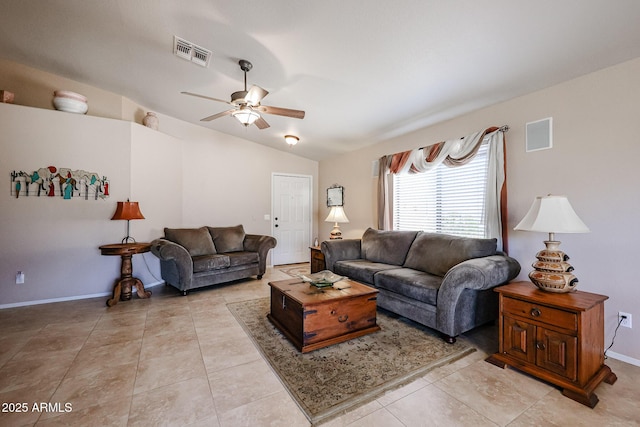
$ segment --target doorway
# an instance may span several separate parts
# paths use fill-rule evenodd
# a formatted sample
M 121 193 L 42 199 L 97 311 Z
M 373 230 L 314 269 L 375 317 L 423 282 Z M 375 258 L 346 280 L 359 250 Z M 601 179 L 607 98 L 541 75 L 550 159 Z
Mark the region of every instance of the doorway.
M 311 243 L 311 232 L 312 228 L 311 211 L 312 205 L 311 176 L 302 175 L 273 173 L 272 178 L 272 234 L 277 240 L 277 245 L 272 251 L 272 265 L 277 265 L 309 262 L 309 247 Z

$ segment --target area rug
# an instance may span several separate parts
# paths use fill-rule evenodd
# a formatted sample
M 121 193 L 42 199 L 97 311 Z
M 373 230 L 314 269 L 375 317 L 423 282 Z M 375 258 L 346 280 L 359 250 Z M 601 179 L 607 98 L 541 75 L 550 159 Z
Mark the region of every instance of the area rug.
M 358 406 L 374 399 L 386 391 L 396 388 L 424 375 L 431 369 L 450 363 L 476 350 L 460 340 L 452 345 L 445 343 L 436 333 L 413 322 L 379 309 L 377 321 L 382 330 L 371 334 L 305 354 L 300 353 L 272 324 L 266 317 L 270 309 L 269 297 L 253 300 L 226 304 L 230 310 L 248 334 L 288 391 L 313 425 L 317 425 Z
M 296 264 L 281 265 L 274 267 L 292 277 L 298 278 L 300 274 L 306 274 L 306 275 L 310 274 L 310 263 L 300 263 Z

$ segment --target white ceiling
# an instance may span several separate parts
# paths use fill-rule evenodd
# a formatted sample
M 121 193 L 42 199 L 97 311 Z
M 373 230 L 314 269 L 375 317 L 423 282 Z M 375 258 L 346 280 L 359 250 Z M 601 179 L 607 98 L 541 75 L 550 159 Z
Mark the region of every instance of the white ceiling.
M 157 112 L 316 160 L 357 148 L 640 56 L 640 1 L 636 0 L 321 0 L 99 0 L 1 0 L 0 5 L 0 57 L 120 94 Z M 253 62 L 253 69 L 248 75 L 248 84 L 257 84 L 270 92 L 262 104 L 306 110 L 305 120 L 264 115 L 271 127 L 262 131 L 253 126 L 246 129 L 230 116 L 210 122 L 199 122 L 200 118 L 229 109 L 227 104 L 181 95 L 184 90 L 224 99 L 243 87 L 243 75 L 237 63 L 240 58 Z M 209 68 L 203 68 L 172 55 L 174 34 L 214 52 Z M 290 150 L 282 136 L 291 133 L 300 136 L 300 143 Z

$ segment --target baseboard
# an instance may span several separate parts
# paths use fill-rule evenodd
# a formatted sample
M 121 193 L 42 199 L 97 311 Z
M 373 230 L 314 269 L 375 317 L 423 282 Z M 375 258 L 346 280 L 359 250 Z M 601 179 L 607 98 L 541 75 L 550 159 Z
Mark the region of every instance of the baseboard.
M 0 305 L 0 310 L 3 309 L 11 308 L 28 306 L 44 304 L 77 300 L 87 299 L 107 296 L 111 296 L 113 292 L 105 292 L 101 293 L 75 296 L 55 298 L 42 300 L 28 301 L 15 303 L 5 304 Z M 151 288 L 165 283 L 162 281 L 160 281 L 145 285 L 145 289 Z
M 608 353 L 607 351 L 607 356 L 617 360 L 619 360 L 626 363 L 640 367 L 640 360 L 626 356 L 627 355 L 620 354 L 610 351 Z

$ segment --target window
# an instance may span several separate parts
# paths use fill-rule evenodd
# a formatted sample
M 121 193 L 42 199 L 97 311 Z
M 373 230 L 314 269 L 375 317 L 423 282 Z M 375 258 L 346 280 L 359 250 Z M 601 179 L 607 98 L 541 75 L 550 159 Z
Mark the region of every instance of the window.
M 393 230 L 419 230 L 470 237 L 485 237 L 485 189 L 487 177 L 489 144 L 484 141 L 475 157 L 466 165 L 458 167 L 447 167 L 443 163 L 426 173 L 399 175 L 393 175 Z

